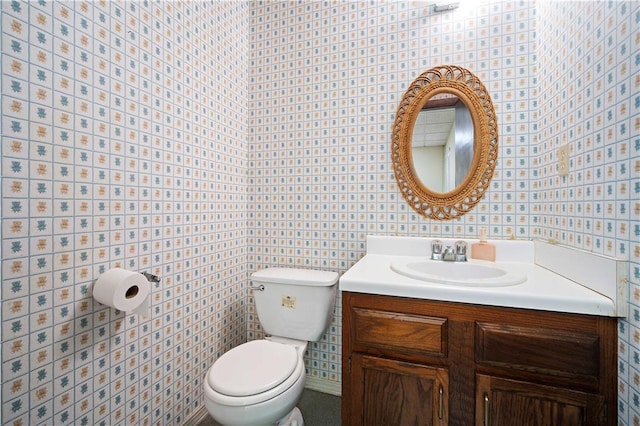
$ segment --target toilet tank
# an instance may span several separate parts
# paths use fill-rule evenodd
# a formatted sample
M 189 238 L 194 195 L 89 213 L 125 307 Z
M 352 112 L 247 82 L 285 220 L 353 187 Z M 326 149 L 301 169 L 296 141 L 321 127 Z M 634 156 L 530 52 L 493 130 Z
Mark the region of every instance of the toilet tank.
M 258 318 L 265 332 L 270 335 L 309 341 L 315 341 L 319 340 L 327 328 L 331 320 L 335 303 L 338 278 L 338 274 L 334 272 L 305 269 L 274 267 L 254 272 L 251 276 L 251 281 Z

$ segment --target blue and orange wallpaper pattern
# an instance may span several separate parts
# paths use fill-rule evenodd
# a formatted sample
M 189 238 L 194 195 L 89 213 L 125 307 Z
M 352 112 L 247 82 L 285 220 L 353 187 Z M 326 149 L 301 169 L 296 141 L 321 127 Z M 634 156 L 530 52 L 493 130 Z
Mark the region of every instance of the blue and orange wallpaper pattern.
M 245 322 L 247 161 L 248 3 L 228 2 L 2 1 L 2 425 L 55 425 L 180 424 L 202 404 L 202 385 L 207 368 L 225 351 L 246 340 Z M 103 272 L 115 266 L 158 275 L 162 282 L 153 285 L 149 319 L 117 312 L 92 300 L 93 281 Z

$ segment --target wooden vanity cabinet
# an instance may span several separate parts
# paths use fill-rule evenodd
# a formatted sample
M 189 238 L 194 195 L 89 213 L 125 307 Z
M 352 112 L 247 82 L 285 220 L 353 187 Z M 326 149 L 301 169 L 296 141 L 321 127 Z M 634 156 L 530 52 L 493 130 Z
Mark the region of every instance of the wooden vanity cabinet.
M 343 292 L 343 348 L 342 423 L 347 426 L 404 425 L 548 426 L 599 425 L 617 425 L 617 318 L 485 306 Z

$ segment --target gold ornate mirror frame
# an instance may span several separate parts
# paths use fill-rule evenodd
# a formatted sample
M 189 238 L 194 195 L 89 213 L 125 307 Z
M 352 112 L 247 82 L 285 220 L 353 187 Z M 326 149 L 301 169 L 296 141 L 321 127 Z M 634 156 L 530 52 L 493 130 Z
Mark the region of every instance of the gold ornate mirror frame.
M 437 220 L 448 220 L 456 218 L 468 212 L 479 202 L 486 191 L 493 176 L 498 156 L 498 136 L 496 115 L 490 96 L 483 84 L 472 72 L 459 66 L 445 65 L 429 69 L 414 80 L 404 94 L 397 111 L 392 134 L 392 161 L 395 175 L 400 191 L 407 202 L 416 212 L 425 217 Z M 425 186 L 418 177 L 414 168 L 412 152 L 412 133 L 417 116 L 426 103 L 433 97 L 444 93 L 458 96 L 468 108 L 472 118 L 474 130 L 474 153 L 470 169 L 462 183 L 453 190 L 445 193 L 434 191 Z

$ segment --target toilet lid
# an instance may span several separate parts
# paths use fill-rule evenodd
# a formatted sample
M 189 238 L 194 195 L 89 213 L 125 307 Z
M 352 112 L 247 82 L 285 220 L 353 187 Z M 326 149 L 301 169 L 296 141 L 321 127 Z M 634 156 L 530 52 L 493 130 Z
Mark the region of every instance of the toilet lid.
M 207 380 L 212 389 L 222 394 L 230 396 L 247 396 L 265 392 L 277 386 L 286 380 L 295 369 L 298 362 L 298 357 L 295 347 L 266 340 L 254 340 L 235 347 L 223 355 L 214 363 L 209 372 Z

